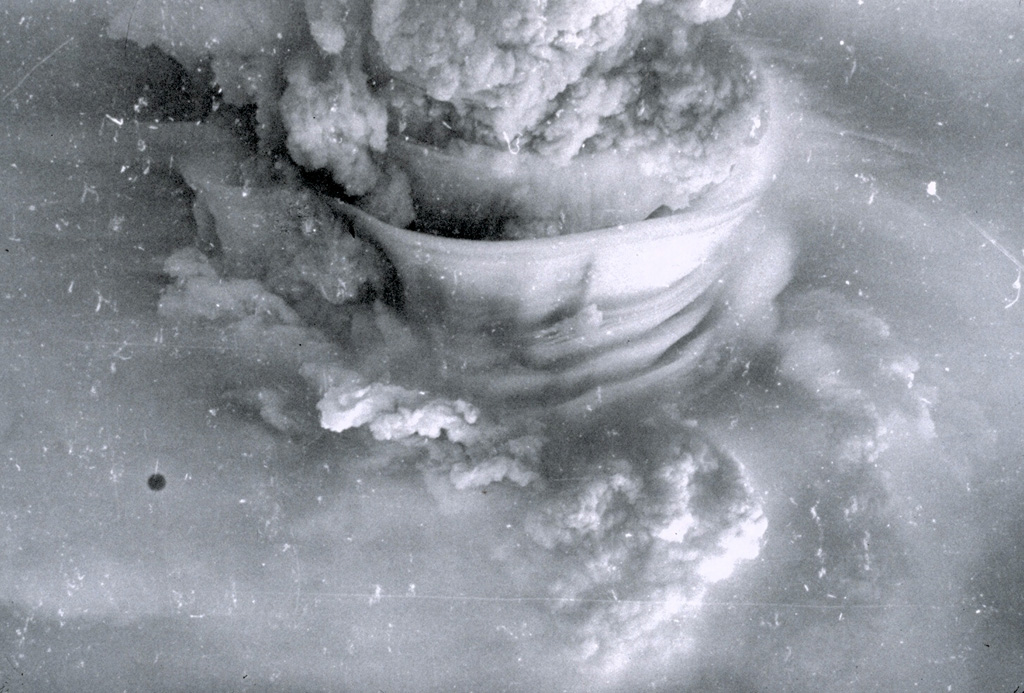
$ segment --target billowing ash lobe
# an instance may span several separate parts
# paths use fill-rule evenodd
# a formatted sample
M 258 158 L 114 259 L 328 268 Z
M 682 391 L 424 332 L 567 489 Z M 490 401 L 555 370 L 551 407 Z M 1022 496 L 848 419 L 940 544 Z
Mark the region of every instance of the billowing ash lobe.
M 202 3 L 174 3 L 165 0 L 121 9 L 112 19 L 110 35 L 156 45 L 195 70 L 205 71 L 206 60 L 225 103 L 256 108 L 259 134 L 265 150 L 285 150 L 302 167 L 324 170 L 365 209 L 400 227 L 415 218 L 408 178 L 388 152 L 388 136 L 403 135 L 438 144 L 461 141 L 538 154 L 557 162 L 608 149 L 631 151 L 666 144 L 675 169 L 682 160 L 701 165 L 718 121 L 751 96 L 751 71 L 735 56 L 721 56 L 705 29 L 730 12 L 733 0 L 602 0 L 486 1 L 328 0 Z M 701 185 L 719 181 L 727 175 L 730 162 L 714 160 L 700 176 Z M 655 159 L 649 165 L 663 168 L 668 163 Z
M 179 318 L 189 316 L 223 323 L 234 337 L 252 345 L 267 344 L 302 356 L 301 373 L 319 395 L 320 426 L 364 442 L 377 458 L 373 467 L 397 474 L 414 468 L 446 514 L 465 514 L 466 521 L 477 522 L 471 510 L 474 497 L 504 498 L 514 525 L 495 537 L 494 566 L 510 576 L 529 575 L 529 579 L 508 589 L 541 598 L 538 608 L 554 610 L 559 641 L 567 644 L 575 661 L 608 674 L 619 673 L 640 656 L 662 661 L 688 649 L 694 630 L 685 618 L 697 615 L 708 587 L 730 576 L 737 565 L 758 555 L 768 523 L 741 464 L 706 441 L 674 406 L 651 404 L 584 423 L 567 424 L 522 413 L 481 410 L 466 401 L 377 381 L 367 375 L 370 369 L 334 352 L 331 343 L 306 327 L 285 307 L 272 312 L 273 294 L 253 295 L 251 280 L 219 278 L 213 268 L 189 249 L 171 257 L 166 271 L 178 280 L 161 301 L 161 313 Z M 246 399 L 267 424 L 293 434 L 304 413 L 258 390 Z
M 707 587 L 730 576 L 739 563 L 757 557 L 768 524 L 741 464 L 705 441 L 670 408 L 659 410 L 639 425 L 605 429 L 605 435 L 593 435 L 587 443 L 557 450 L 551 457 L 559 462 L 546 470 L 547 493 L 527 519 L 527 533 L 537 544 L 557 556 L 551 590 L 563 615 L 575 623 L 577 653 L 605 671 L 619 671 L 639 657 L 658 665 L 689 649 L 694 631 L 684 621 L 700 612 Z
M 540 590 L 579 661 L 617 672 L 639 657 L 669 657 L 685 648 L 693 630 L 679 619 L 698 610 L 708 586 L 729 576 L 736 565 L 757 555 L 767 523 L 741 465 L 701 439 L 677 413 L 652 409 L 627 421 L 578 429 L 570 440 L 534 418 L 477 410 L 472 404 L 395 383 L 377 365 L 398 348 L 385 308 L 352 307 L 352 346 L 305 327 L 302 305 L 350 306 L 373 281 L 352 269 L 354 258 L 341 244 L 351 237 L 300 191 L 258 196 L 266 207 L 299 208 L 301 223 L 289 217 L 255 231 L 246 223 L 232 227 L 232 213 L 247 204 L 249 189 L 239 181 L 229 209 L 207 204 L 227 259 L 233 230 L 252 265 L 247 271 L 182 250 L 168 261 L 167 273 L 175 279 L 160 303 L 164 315 L 216 321 L 247 345 L 271 344 L 291 354 L 319 400 L 320 426 L 335 433 L 362 437 L 393 467 L 413 465 L 431 483 L 440 478 L 454 495 L 499 489 L 524 510 L 513 533 L 520 548 L 494 554 L 510 574 L 530 573 L 532 590 Z M 732 2 L 516 2 L 512 3 L 310 2 L 296 10 L 271 0 L 273 22 L 251 21 L 245 5 L 224 3 L 194 10 L 190 24 L 167 25 L 155 15 L 135 15 L 132 38 L 160 45 L 184 62 L 207 55 L 225 103 L 254 108 L 263 148 L 285 147 L 299 165 L 325 169 L 369 210 L 396 223 L 408 215 L 403 174 L 385 158 L 389 131 L 443 129 L 482 143 L 521 147 L 558 159 L 589 148 L 643 146 L 653 131 L 694 130 L 742 97 L 743 81 L 710 74 L 696 57 L 702 24 L 728 13 Z M 269 425 L 299 435 L 309 431 L 302 414 L 288 409 L 289 399 L 260 390 L 238 396 Z M 369 353 L 367 335 L 381 336 L 382 349 Z M 299 309 L 277 304 L 276 295 L 286 295 Z M 254 290 L 254 277 L 272 292 Z M 690 118 L 668 122 L 668 112 Z
M 303 165 L 329 168 L 337 181 L 356 195 L 391 187 L 390 199 L 403 188 L 402 173 L 384 161 L 387 132 L 406 134 L 418 140 L 442 144 L 454 141 L 473 142 L 516 152 L 529 151 L 563 162 L 579 155 L 613 147 L 622 150 L 638 149 L 670 135 L 675 138 L 676 157 L 697 157 L 716 120 L 748 95 L 746 76 L 707 65 L 701 25 L 726 15 L 732 2 L 664 1 L 590 2 L 415 2 L 379 0 L 366 4 L 318 0 L 307 3 L 311 32 L 320 50 L 290 64 L 281 105 L 291 155 Z

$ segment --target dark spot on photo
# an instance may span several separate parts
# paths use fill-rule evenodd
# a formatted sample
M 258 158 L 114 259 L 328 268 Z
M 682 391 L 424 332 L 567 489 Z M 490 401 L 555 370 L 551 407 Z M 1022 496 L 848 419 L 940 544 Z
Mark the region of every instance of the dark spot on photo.
M 154 473 L 147 478 L 147 486 L 154 491 L 159 491 L 165 488 L 166 484 L 166 480 L 165 476 L 159 473 Z

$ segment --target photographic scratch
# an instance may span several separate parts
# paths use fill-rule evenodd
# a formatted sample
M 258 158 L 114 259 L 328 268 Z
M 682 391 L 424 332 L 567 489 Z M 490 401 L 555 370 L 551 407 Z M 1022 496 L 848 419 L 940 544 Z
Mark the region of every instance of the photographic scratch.
M 0 97 L 0 101 L 7 101 L 19 90 L 33 73 L 45 63 L 51 59 L 59 52 L 75 40 L 73 35 L 67 39 L 35 64 L 19 79 L 15 85 Z

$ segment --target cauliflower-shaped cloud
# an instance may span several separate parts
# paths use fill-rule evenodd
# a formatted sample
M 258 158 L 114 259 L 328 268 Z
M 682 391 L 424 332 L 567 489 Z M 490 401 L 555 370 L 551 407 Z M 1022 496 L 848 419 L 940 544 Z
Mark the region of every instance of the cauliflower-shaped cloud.
M 353 23 L 350 18 L 355 9 L 352 3 L 347 0 L 306 0 L 305 7 L 311 35 L 324 52 L 330 54 L 341 54 L 347 45 L 351 45 L 348 34 Z
M 378 0 L 373 7 L 373 35 L 380 44 L 383 58 L 392 70 L 414 76 L 436 98 L 448 100 L 459 95 L 479 93 L 530 79 L 528 70 L 546 59 L 562 68 L 553 88 L 559 89 L 579 76 L 597 51 L 613 48 L 626 34 L 625 18 L 639 4 L 638 0 L 623 3 L 594 1 L 574 4 L 571 11 L 567 2 L 538 3 L 533 0 L 506 2 L 456 2 L 418 3 L 407 0 Z M 557 50 L 570 47 L 577 49 L 574 54 L 556 55 Z
M 290 154 L 299 164 L 313 168 L 327 168 L 350 195 L 362 195 L 374 189 L 383 173 L 372 155 L 385 151 L 387 138 L 387 114 L 384 105 L 371 96 L 361 71 L 336 62 L 326 79 L 316 79 L 314 72 L 315 66 L 310 59 L 301 59 L 294 62 L 286 72 L 287 86 L 280 102 L 281 113 L 288 135 L 287 142 Z
M 526 486 L 540 477 L 536 470 L 537 454 L 543 444 L 543 440 L 536 436 L 524 436 L 506 441 L 499 450 L 491 450 L 489 454 L 483 455 L 481 460 L 471 460 L 457 462 L 452 465 L 449 476 L 454 487 L 459 491 L 487 486 L 507 479 L 520 486 Z
M 237 107 L 256 105 L 256 128 L 262 152 L 277 155 L 284 147 L 301 167 L 326 170 L 363 208 L 393 225 L 408 226 L 414 221 L 413 195 L 424 194 L 386 153 L 387 138 L 401 134 L 438 146 L 461 142 L 539 154 L 560 165 L 578 155 L 612 149 L 641 157 L 640 166 L 680 187 L 673 205 L 726 178 L 734 161 L 734 129 L 726 118 L 754 92 L 749 66 L 735 53 L 725 59 L 700 27 L 729 13 L 734 0 L 407 0 L 307 0 L 303 3 L 222 1 L 177 3 L 172 13 L 166 0 L 145 8 L 115 11 L 110 30 L 145 44 L 156 44 L 194 69 L 205 83 L 208 59 L 224 102 Z
M 437 439 L 443 434 L 451 441 L 461 442 L 473 439 L 477 435 L 473 425 L 479 417 L 479 411 L 472 405 L 462 400 L 450 400 L 400 386 L 378 382 L 369 382 L 357 372 L 338 366 L 322 367 L 311 365 L 304 369 L 305 376 L 322 390 L 322 396 L 317 406 L 321 413 L 321 426 L 336 433 L 365 427 L 379 441 L 404 439 L 416 436 L 429 439 Z
M 733 98 L 714 85 L 710 77 L 688 82 L 685 95 L 670 87 L 663 95 L 657 83 L 663 70 L 654 64 L 660 55 L 670 64 L 669 73 L 694 60 L 692 27 L 724 16 L 732 8 L 732 0 L 629 0 L 625 2 L 548 0 L 518 0 L 506 3 L 483 0 L 423 3 L 406 0 L 376 0 L 372 7 L 372 29 L 383 70 L 396 78 L 398 92 L 413 90 L 449 107 L 442 120 L 463 137 L 516 150 L 522 145 L 549 156 L 572 157 L 608 125 L 603 121 L 676 107 L 700 110 L 699 99 L 715 101 L 716 111 L 729 106 Z M 427 115 L 437 121 L 432 106 L 401 92 L 394 102 L 410 122 Z
M 633 657 L 657 655 L 672 656 L 685 644 L 669 624 L 686 611 L 696 611 L 708 586 L 729 576 L 739 562 L 757 557 L 768 524 L 739 464 L 694 435 L 689 441 L 682 431 L 683 442 L 654 452 L 635 445 L 636 459 L 617 458 L 588 460 L 585 473 L 547 494 L 527 520 L 527 532 L 535 542 L 556 555 L 572 557 L 561 565 L 551 591 L 568 617 L 578 619 L 578 653 L 605 669 L 614 670 Z
M 582 2 L 521 0 L 510 2 L 481 0 L 422 3 L 405 0 L 379 0 L 373 4 L 372 33 L 380 47 L 381 58 L 390 70 L 421 87 L 431 98 L 454 103 L 459 108 L 486 108 L 493 131 L 514 135 L 531 127 L 545 115 L 549 102 L 571 84 L 576 83 L 595 62 L 615 60 L 621 50 L 631 47 L 634 12 L 641 0 L 586 0 Z

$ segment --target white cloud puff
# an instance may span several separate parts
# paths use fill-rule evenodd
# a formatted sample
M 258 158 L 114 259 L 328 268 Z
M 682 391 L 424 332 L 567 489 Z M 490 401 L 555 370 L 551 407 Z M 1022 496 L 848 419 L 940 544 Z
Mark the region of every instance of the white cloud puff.
M 527 532 L 535 542 L 550 552 L 565 557 L 550 593 L 559 599 L 561 613 L 577 624 L 577 653 L 603 670 L 613 671 L 635 657 L 670 657 L 686 645 L 686 632 L 679 629 L 677 621 L 685 612 L 698 610 L 708 586 L 730 576 L 738 563 L 757 557 L 768 523 L 739 463 L 677 426 L 674 431 L 682 441 L 659 452 L 638 449 L 636 458 L 591 459 L 584 474 L 551 490 L 527 519 Z

